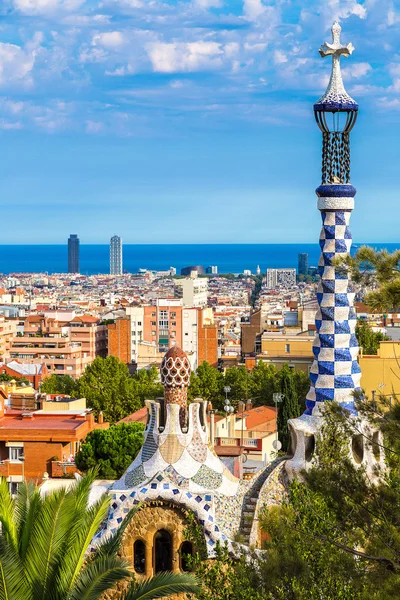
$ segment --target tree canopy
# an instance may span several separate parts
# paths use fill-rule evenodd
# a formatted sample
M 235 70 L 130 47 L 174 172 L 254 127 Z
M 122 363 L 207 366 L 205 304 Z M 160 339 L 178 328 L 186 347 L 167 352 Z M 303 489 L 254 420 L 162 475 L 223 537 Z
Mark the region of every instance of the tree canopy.
M 372 330 L 368 323 L 362 321 L 358 321 L 356 327 L 356 336 L 359 344 L 362 349 L 364 354 L 371 355 L 376 355 L 378 351 L 380 342 L 386 340 L 391 339 L 385 335 L 381 332 Z
M 143 443 L 143 436 L 144 424 L 134 422 L 132 423 L 122 423 L 113 425 L 108 429 L 96 429 L 89 433 L 75 457 L 75 462 L 80 470 L 86 472 L 90 469 L 97 468 L 99 476 L 106 479 L 119 479 L 137 455 Z
M 280 392 L 282 396 L 281 402 L 278 405 L 277 425 L 278 431 L 278 437 L 282 444 L 282 450 L 285 451 L 288 449 L 289 441 L 289 434 L 287 422 L 289 420 L 300 416 L 301 412 L 300 403 L 299 405 L 295 381 L 292 368 L 291 370 L 286 364 L 280 371 Z
M 41 384 L 41 392 L 48 394 L 61 394 L 73 396 L 75 391 L 77 390 L 77 383 L 71 376 L 67 375 L 61 375 L 53 374 L 44 379 Z

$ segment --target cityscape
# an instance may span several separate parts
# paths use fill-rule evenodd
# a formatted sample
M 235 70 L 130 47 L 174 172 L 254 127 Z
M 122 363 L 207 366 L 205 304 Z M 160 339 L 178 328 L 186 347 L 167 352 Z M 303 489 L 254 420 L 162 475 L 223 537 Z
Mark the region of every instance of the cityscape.
M 0 600 L 382 600 L 400 598 L 400 257 L 393 189 L 379 182 L 389 176 L 396 153 L 385 171 L 374 127 L 385 129 L 385 151 L 395 145 L 398 109 L 400 12 L 390 3 L 383 18 L 374 2 L 343 1 L 300 7 L 260 0 L 243 0 L 239 7 L 223 0 L 160 3 L 135 0 L 8 0 L 0 9 L 5 24 L 0 33 L 0 81 L 9 96 L 0 97 L 0 130 L 8 150 L 4 190 L 15 196 L 6 202 L 0 258 Z M 35 175 L 21 157 L 34 139 L 37 143 L 31 163 L 41 164 Z M 379 210 L 368 198 L 382 184 Z M 315 188 L 314 207 L 298 201 Z M 39 93 L 47 106 L 43 113 L 33 106 Z M 240 160 L 228 168 L 222 150 Z M 232 112 L 233 97 L 246 119 Z M 267 171 L 266 179 L 257 179 L 261 164 Z M 365 146 L 376 158 L 366 163 Z M 249 164 L 261 151 L 263 163 Z M 18 208 L 23 194 L 27 212 Z

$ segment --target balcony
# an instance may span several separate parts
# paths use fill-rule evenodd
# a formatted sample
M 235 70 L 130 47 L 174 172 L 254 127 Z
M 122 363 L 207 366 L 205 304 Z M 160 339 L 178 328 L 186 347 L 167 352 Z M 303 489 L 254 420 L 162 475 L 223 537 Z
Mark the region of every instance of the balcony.
M 220 437 L 216 439 L 216 445 L 223 447 L 239 447 L 248 449 L 249 451 L 253 450 L 258 452 L 262 450 L 262 438 L 251 439 L 247 438 L 228 438 Z

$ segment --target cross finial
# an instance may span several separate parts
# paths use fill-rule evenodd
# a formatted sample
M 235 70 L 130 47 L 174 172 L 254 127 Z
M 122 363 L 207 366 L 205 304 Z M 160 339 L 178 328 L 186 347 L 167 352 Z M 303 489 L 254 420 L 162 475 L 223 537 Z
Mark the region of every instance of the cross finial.
M 357 110 L 358 106 L 354 100 L 345 91 L 342 79 L 340 67 L 340 57 L 343 56 L 346 58 L 350 56 L 355 49 L 351 42 L 345 45 L 340 42 L 341 27 L 338 22 L 334 22 L 332 29 L 332 43 L 326 42 L 320 47 L 319 51 L 320 57 L 332 56 L 332 70 L 330 80 L 326 92 L 314 106 L 315 110 Z
M 332 32 L 332 43 L 325 42 L 319 50 L 321 57 L 330 56 L 328 55 L 336 56 L 340 57 L 342 55 L 346 57 L 346 58 L 351 55 L 354 49 L 354 47 L 351 42 L 346 45 L 342 45 L 340 41 L 341 27 L 338 22 L 334 22 L 331 30 Z

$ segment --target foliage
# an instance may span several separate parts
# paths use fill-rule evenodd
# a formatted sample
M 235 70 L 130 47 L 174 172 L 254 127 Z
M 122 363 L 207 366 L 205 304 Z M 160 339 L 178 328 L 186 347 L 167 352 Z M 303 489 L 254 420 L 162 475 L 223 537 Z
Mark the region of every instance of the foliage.
M 375 474 L 380 476 L 372 483 L 361 465 L 356 467 L 350 459 L 348 439 L 361 434 L 358 421 L 350 417 L 349 413 L 334 404 L 325 407 L 325 419 L 323 428 L 316 442 L 316 463 L 308 473 L 304 473 L 305 483 L 293 482 L 290 487 L 290 499 L 287 505 L 275 508 L 264 513 L 262 523 L 270 538 L 266 548 L 268 552 L 268 578 L 276 587 L 283 590 L 282 595 L 274 594 L 274 598 L 326 599 L 387 600 L 400 596 L 400 517 L 398 508 L 400 504 L 400 406 L 396 399 L 394 406 L 374 405 L 358 397 L 357 403 L 360 414 L 371 419 L 374 426 L 380 425 L 385 433 L 384 446 L 390 471 Z M 371 444 L 373 440 L 372 432 L 364 434 L 364 444 Z M 288 574 L 287 567 L 291 558 L 294 571 Z M 375 447 L 375 452 L 383 452 L 383 447 Z
M 188 525 L 184 535 L 191 540 L 195 549 L 193 556 L 188 558 L 188 562 L 195 573 L 199 582 L 201 582 L 200 588 L 197 592 L 195 597 L 189 596 L 192 600 L 264 600 L 266 596 L 262 594 L 261 582 L 254 565 L 249 563 L 244 555 L 237 561 L 230 556 L 226 545 L 215 544 L 215 558 L 211 561 L 207 560 L 207 550 L 202 529 L 194 519 L 193 513 L 187 512 Z
M 48 394 L 62 394 L 72 396 L 77 387 L 76 381 L 72 377 L 68 375 L 62 375 L 52 374 L 51 376 L 47 377 L 42 381 L 40 389 L 41 389 L 41 392 Z
M 16 498 L 12 499 L 5 479 L 0 480 L 0 521 L 1 525 L 0 544 L 0 598 L 10 600 L 44 600 L 95 599 L 117 582 L 130 576 L 127 563 L 110 550 L 113 544 L 119 546 L 119 536 L 115 535 L 85 562 L 85 555 L 90 542 L 107 513 L 109 500 L 104 496 L 88 509 L 88 498 L 94 475 L 74 484 L 68 492 L 64 489 L 44 497 L 33 484 L 21 485 Z
M 389 311 L 400 307 L 400 251 L 397 250 L 390 254 L 387 250 L 381 250 L 377 251 L 370 247 L 364 246 L 358 250 L 352 258 L 349 254 L 346 258 L 340 260 L 338 263 L 344 270 L 349 270 L 354 281 L 373 290 L 366 294 L 365 301 L 372 310 L 379 311 Z
M 133 380 L 126 365 L 116 357 L 110 355 L 105 359 L 98 357 L 91 364 L 87 366 L 83 374 L 79 379 L 77 383 L 77 392 L 79 396 L 86 398 L 88 407 L 92 408 L 96 416 L 102 410 L 104 419 L 113 423 L 136 411 L 142 406 Z
M 251 399 L 254 407 L 263 405 L 274 406 L 273 393 L 280 391 L 282 373 L 273 365 L 259 361 L 257 365 L 250 371 L 243 366 L 230 368 L 224 373 L 219 372 L 206 362 L 201 363 L 196 372 L 191 374 L 191 383 L 188 392 L 190 401 L 198 396 L 212 402 L 215 409 L 222 411 L 225 403 L 224 387 L 228 385 L 231 389 L 227 396 L 236 410 L 239 402 Z M 305 406 L 305 399 L 310 383 L 306 373 L 300 371 L 293 373 L 293 381 L 300 406 Z
M 75 458 L 76 466 L 82 471 L 86 471 L 97 466 L 99 476 L 106 479 L 119 479 L 133 461 L 140 449 L 143 443 L 143 436 L 144 424 L 133 422 L 113 425 L 108 429 L 95 429 L 87 436 Z
M 286 451 L 288 448 L 290 438 L 287 424 L 288 420 L 300 416 L 301 410 L 298 400 L 293 371 L 288 365 L 284 365 L 280 372 L 280 393 L 283 395 L 282 400 L 278 405 L 277 426 L 279 439 L 282 444 L 282 450 Z
M 126 526 L 134 514 L 135 509 L 128 514 L 118 531 L 99 544 L 95 551 L 87 554 L 90 543 L 107 513 L 111 497 L 104 495 L 89 507 L 89 496 L 95 473 L 91 474 L 70 486 L 68 491 L 63 489 L 45 496 L 31 483 L 21 485 L 15 498 L 11 496 L 5 479 L 0 479 L 0 600 L 98 600 L 117 583 L 132 577 L 129 565 L 118 553 Z M 181 591 L 191 592 L 197 590 L 197 583 L 193 576 L 166 573 L 141 583 L 133 582 L 131 590 L 124 595 L 125 600 L 148 600 Z
M 358 321 L 356 327 L 356 336 L 359 344 L 362 349 L 364 354 L 369 355 L 376 355 L 378 351 L 380 342 L 386 340 L 391 339 L 382 333 L 373 331 L 371 327 L 366 322 Z
M 19 383 L 19 384 L 24 383 L 27 385 L 30 385 L 30 381 L 23 377 L 13 376 L 12 376 L 6 373 L 1 373 L 0 376 L 0 382 L 8 382 L 13 380 Z

